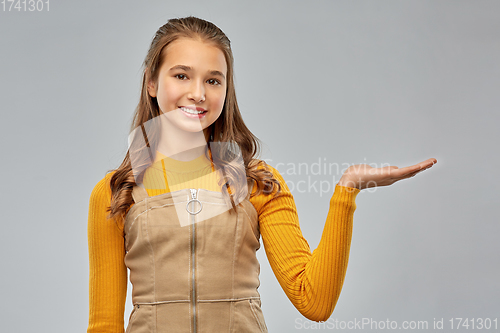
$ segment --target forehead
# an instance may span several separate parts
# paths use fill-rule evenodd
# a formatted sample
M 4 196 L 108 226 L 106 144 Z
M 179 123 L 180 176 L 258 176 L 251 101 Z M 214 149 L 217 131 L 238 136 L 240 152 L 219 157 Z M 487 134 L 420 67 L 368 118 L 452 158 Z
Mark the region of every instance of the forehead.
M 164 69 L 167 70 L 173 66 L 178 65 L 185 65 L 191 67 L 195 70 L 205 71 L 208 70 L 217 70 L 227 74 L 227 66 L 225 57 L 223 52 L 216 46 L 214 44 L 203 41 L 189 38 L 179 38 L 168 45 L 163 51 L 163 55 Z

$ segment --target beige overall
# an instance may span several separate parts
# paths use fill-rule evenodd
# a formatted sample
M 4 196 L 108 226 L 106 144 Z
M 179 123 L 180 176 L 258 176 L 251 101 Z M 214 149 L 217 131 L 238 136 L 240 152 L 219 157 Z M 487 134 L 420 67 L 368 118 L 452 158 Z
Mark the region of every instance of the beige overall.
M 134 306 L 126 332 L 131 333 L 173 332 L 178 333 L 267 332 L 258 291 L 260 266 L 255 253 L 260 247 L 260 236 L 257 212 L 249 200 L 251 185 L 245 200 L 238 204 L 236 212 L 227 207 L 222 193 L 201 189 L 186 189 L 149 197 L 145 189 L 135 185 L 132 194 L 135 203 L 127 214 L 124 226 L 126 254 L 125 263 L 130 270 L 130 280 L 133 285 L 132 298 Z

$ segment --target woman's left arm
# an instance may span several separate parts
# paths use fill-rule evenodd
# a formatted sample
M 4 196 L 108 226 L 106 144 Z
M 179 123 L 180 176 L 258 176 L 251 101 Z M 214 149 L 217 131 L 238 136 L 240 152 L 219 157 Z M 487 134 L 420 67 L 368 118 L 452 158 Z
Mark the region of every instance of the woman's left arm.
M 310 320 L 319 321 L 326 321 L 332 313 L 341 291 L 347 267 L 352 233 L 353 215 L 356 208 L 355 199 L 360 190 L 337 185 L 330 201 L 330 206 L 320 243 L 312 253 L 308 244 L 301 232 L 295 203 L 292 195 L 284 180 L 277 170 L 269 166 L 274 176 L 280 183 L 282 187 L 281 194 L 262 195 L 254 197 L 253 202 L 259 214 L 259 225 L 265 250 L 272 269 L 279 283 L 287 296 L 300 313 Z

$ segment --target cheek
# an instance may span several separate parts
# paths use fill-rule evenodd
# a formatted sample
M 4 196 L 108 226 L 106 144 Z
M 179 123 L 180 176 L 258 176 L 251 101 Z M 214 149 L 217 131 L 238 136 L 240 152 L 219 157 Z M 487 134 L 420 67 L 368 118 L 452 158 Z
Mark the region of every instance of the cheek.
M 214 106 L 216 110 L 222 111 L 223 105 L 224 107 L 225 98 L 225 94 L 219 94 L 214 100 Z
M 176 105 L 182 95 L 182 91 L 178 86 L 172 85 L 160 85 L 158 90 L 158 94 L 157 99 L 160 107 L 164 112 L 167 111 L 167 112 L 176 109 Z

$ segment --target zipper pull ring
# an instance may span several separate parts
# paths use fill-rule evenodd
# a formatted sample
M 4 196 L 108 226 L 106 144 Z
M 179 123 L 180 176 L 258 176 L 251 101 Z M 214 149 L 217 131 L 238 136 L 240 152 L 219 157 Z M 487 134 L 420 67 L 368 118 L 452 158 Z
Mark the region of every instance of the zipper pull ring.
M 187 202 L 186 206 L 186 210 L 192 215 L 196 215 L 196 214 L 200 213 L 203 207 L 201 202 L 197 199 L 197 190 L 195 189 L 190 189 L 191 193 L 191 199 Z M 200 206 L 199 210 L 195 211 L 194 212 L 189 209 L 189 204 L 194 202 L 198 202 Z

